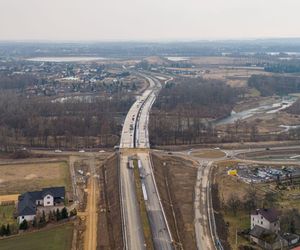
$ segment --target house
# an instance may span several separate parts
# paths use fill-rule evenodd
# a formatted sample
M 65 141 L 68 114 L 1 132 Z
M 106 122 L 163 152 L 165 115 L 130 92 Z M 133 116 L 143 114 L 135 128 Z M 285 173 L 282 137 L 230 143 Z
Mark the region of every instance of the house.
M 38 206 L 49 207 L 64 203 L 65 197 L 65 187 L 53 187 L 51 188 L 45 188 L 40 191 L 27 192 L 19 196 L 18 203 L 18 221 L 20 225 L 26 218 L 27 221 L 31 221 L 35 218 L 37 209 Z
M 250 236 L 250 241 L 255 243 L 261 247 L 261 248 L 269 250 L 273 250 L 286 248 L 288 245 L 288 241 L 279 235 L 279 234 L 267 229 L 262 227 L 258 225 L 255 225 L 251 230 L 249 234 Z
M 271 232 L 278 233 L 280 230 L 279 214 L 278 213 L 275 209 L 270 208 L 268 209 L 265 208 L 261 209 L 257 209 L 251 212 L 251 231 L 255 226 L 259 226 L 267 230 L 270 230 Z
M 257 209 L 251 212 L 251 230 L 249 233 L 250 241 L 255 243 L 264 249 L 272 250 L 275 249 L 281 249 L 296 245 L 299 241 L 299 236 L 295 234 L 286 233 L 280 232 L 279 214 L 276 210 L 271 208 L 267 209 Z

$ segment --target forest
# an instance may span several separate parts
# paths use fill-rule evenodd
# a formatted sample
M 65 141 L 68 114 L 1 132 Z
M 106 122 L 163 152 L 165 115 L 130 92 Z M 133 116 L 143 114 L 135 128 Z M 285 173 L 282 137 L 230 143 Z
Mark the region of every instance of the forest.
M 38 82 L 38 79 L 31 75 L 23 74 L 7 75 L 2 73 L 1 75 L 0 73 L 0 90 L 22 90 L 28 86 Z
M 300 77 L 294 76 L 271 76 L 257 75 L 253 75 L 249 78 L 248 82 L 248 86 L 254 88 L 255 88 L 260 92 L 262 96 L 282 95 L 286 95 L 292 93 L 300 92 Z
M 118 143 L 121 129 L 121 123 L 133 101 L 132 97 L 117 99 L 119 98 L 96 99 L 91 102 L 78 101 L 63 102 L 51 102 L 51 98 L 25 98 L 14 93 L 5 91 L 0 93 L 0 149 L 7 151 L 13 151 L 22 146 L 63 147 L 74 148 L 91 146 L 94 147 L 112 146 Z
M 198 143 L 206 141 L 208 138 L 217 137 L 210 121 L 222 118 L 228 116 L 231 112 L 233 107 L 238 100 L 240 95 L 245 91 L 241 88 L 233 88 L 218 80 L 206 80 L 201 78 L 191 79 L 186 79 L 182 78 L 170 83 L 166 84 L 160 93 L 150 115 L 150 124 L 149 128 L 150 138 L 150 142 L 155 145 L 160 144 L 173 144 Z

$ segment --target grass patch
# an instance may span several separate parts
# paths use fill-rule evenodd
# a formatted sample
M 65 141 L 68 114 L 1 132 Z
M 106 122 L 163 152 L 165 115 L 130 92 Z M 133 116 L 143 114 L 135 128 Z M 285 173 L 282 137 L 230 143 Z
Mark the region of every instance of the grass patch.
M 198 151 L 192 152 L 192 155 L 196 157 L 205 158 L 220 158 L 225 156 L 225 153 L 219 150 L 202 150 Z
M 250 222 L 249 213 L 248 213 L 244 211 L 238 211 L 235 217 L 231 212 L 223 213 L 225 212 L 222 213 L 225 223 L 228 223 L 229 226 L 228 231 L 228 241 L 232 249 L 238 249 L 238 246 L 242 244 L 246 246 L 249 242 L 245 239 L 237 235 L 237 232 L 244 229 L 249 228 L 250 228 Z M 236 246 L 236 242 L 237 240 L 237 244 Z
M 261 95 L 260 91 L 259 91 L 255 88 L 250 88 L 247 94 L 245 95 L 248 97 L 259 97 Z
M 17 222 L 15 218 L 14 217 L 15 205 L 0 205 L 0 225 L 5 224 L 17 224 Z
M 47 250 L 70 250 L 72 245 L 73 225 L 69 223 L 65 225 L 46 230 L 30 233 L 26 233 L 26 234 L 7 239 L 0 240 L 0 249 L 3 250 L 42 250 L 40 249 Z
M 139 204 L 139 208 L 142 222 L 143 229 L 145 240 L 147 247 L 147 249 L 149 249 L 153 250 L 154 248 L 152 238 L 152 234 L 149 220 L 143 195 L 141 182 L 140 177 L 137 160 L 135 160 L 133 161 L 134 167 L 134 172 L 136 191 L 137 199 Z
M 65 186 L 67 191 L 71 190 L 71 183 L 68 164 L 65 162 L 59 162 L 55 163 L 47 163 L 25 164 L 3 165 L 0 166 L 0 195 L 9 194 L 23 193 L 27 191 L 39 190 L 45 187 L 58 186 Z

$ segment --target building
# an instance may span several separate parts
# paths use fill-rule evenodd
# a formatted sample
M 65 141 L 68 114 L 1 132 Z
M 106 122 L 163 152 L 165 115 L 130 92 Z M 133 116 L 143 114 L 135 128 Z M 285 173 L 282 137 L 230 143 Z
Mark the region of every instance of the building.
M 255 226 L 259 226 L 267 230 L 270 230 L 271 232 L 278 233 L 280 230 L 279 214 L 278 213 L 275 209 L 270 209 L 272 208 L 267 209 L 263 208 L 264 209 L 257 209 L 251 212 L 251 231 Z
M 54 187 L 50 188 L 45 188 L 40 191 L 27 192 L 19 196 L 18 203 L 18 221 L 20 225 L 26 218 L 27 221 L 31 221 L 35 218 L 37 209 L 38 206 L 49 207 L 55 206 L 64 203 L 65 197 L 65 187 Z
M 255 243 L 261 247 L 263 249 L 271 250 L 282 249 L 286 249 L 286 248 L 289 244 L 287 240 L 280 236 L 279 234 L 272 231 L 264 228 L 258 225 L 255 225 L 251 230 L 249 234 L 250 238 L 250 241 Z

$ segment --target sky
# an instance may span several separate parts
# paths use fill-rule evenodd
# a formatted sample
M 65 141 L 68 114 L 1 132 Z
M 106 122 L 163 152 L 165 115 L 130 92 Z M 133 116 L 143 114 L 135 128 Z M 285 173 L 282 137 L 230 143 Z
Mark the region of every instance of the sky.
M 300 37 L 300 0 L 0 0 L 0 40 L 25 40 L 92 41 L 155 41 L 219 39 L 240 39 L 263 38 L 296 37 Z

